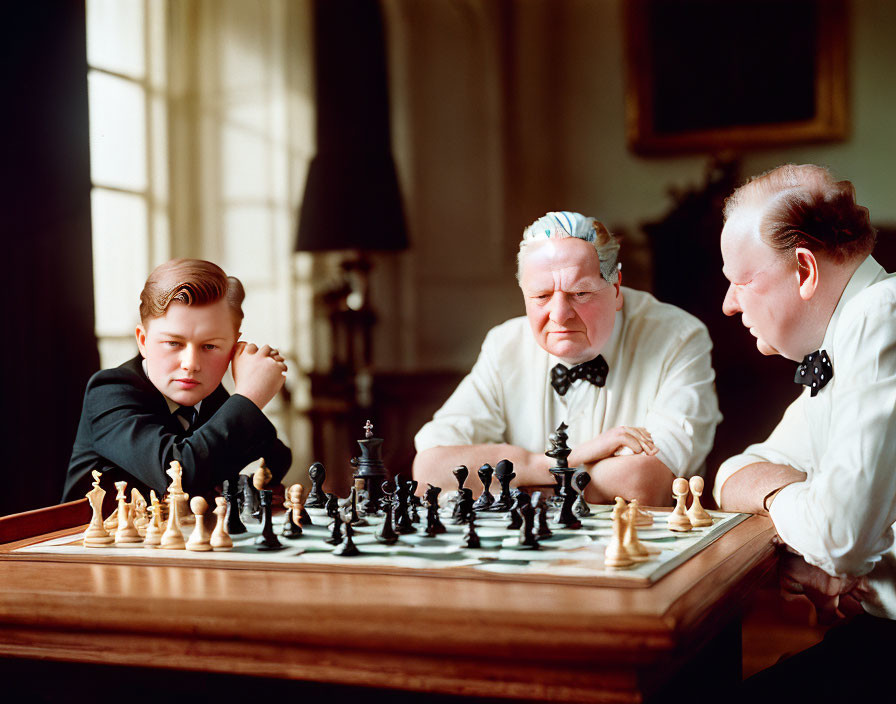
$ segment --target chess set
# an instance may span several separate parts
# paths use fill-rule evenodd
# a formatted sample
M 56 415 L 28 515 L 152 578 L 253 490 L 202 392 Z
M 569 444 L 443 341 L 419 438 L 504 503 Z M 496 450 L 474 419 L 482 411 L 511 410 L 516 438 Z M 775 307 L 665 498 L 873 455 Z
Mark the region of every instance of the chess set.
M 374 437 L 368 422 L 359 457 L 351 460 L 356 469 L 351 495 L 342 499 L 323 491 L 326 469 L 317 462 L 310 468 L 311 491 L 296 483 L 286 490 L 283 514 L 274 514 L 269 472 L 264 465 L 251 477 L 241 474 L 239 482 L 225 482 L 223 495 L 216 498 L 213 529 L 205 498 L 188 499 L 181 486 L 181 467 L 174 461 L 167 474 L 173 479 L 163 502 L 152 491 L 149 504 L 134 489 L 128 502 L 125 482 L 116 483 L 118 507 L 105 521 L 100 513 L 105 492 L 100 486 L 101 473 L 94 472 L 94 487 L 87 495 L 93 514 L 89 526 L 18 547 L 0 557 L 61 561 L 98 561 L 125 564 L 158 564 L 241 569 L 270 569 L 397 573 L 618 586 L 649 586 L 745 519 L 747 515 L 707 511 L 700 506 L 703 478 L 676 479 L 672 487 L 677 501 L 675 509 L 646 509 L 617 497 L 615 506 L 588 505 L 583 498 L 591 475 L 567 466 L 568 449 L 564 424 L 549 436 L 552 447 L 546 454 L 554 460 L 555 496 L 512 489 L 513 465 L 506 460 L 477 469 L 482 488 L 477 499 L 466 483 L 470 473 L 463 465 L 454 470 L 458 488 L 444 496 L 440 488 L 429 484 L 419 498 L 417 481 L 396 477 L 389 482 L 381 454 L 382 439 Z M 497 496 L 490 491 L 495 478 L 500 488 Z M 685 508 L 688 493 L 694 494 L 690 508 Z

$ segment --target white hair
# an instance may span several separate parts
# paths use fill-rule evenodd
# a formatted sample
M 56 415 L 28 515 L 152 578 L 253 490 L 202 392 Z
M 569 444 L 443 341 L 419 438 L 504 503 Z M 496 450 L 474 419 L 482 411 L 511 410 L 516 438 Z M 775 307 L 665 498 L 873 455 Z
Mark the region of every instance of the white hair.
M 525 229 L 519 246 L 517 276 L 519 281 L 522 261 L 526 249 L 529 245 L 546 241 L 550 239 L 577 238 L 592 244 L 599 257 L 601 274 L 608 283 L 615 285 L 618 281 L 618 259 L 619 243 L 603 224 L 595 219 L 571 211 L 552 211 L 539 218 Z

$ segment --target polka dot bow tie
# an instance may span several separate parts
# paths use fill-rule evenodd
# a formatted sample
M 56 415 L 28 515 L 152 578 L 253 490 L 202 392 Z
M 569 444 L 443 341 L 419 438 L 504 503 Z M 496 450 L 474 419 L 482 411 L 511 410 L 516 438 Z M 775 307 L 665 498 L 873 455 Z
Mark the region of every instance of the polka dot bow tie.
M 805 356 L 802 362 L 798 366 L 794 379 L 795 383 L 802 384 L 811 388 L 811 396 L 813 397 L 833 378 L 833 368 L 828 353 L 824 350 L 819 350 Z
M 571 369 L 560 363 L 554 366 L 551 371 L 551 385 L 560 396 L 564 396 L 573 382 L 578 380 L 583 379 L 596 386 L 601 387 L 605 385 L 609 369 L 607 363 L 602 356 L 598 355 L 597 357 L 589 361 L 575 366 Z

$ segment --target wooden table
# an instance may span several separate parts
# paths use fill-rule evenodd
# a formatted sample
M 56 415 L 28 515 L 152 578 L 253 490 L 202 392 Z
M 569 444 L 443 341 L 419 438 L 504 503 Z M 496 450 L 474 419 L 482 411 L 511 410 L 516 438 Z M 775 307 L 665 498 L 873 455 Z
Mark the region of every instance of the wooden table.
M 228 673 L 443 694 L 571 702 L 637 702 L 654 695 L 662 701 L 662 689 L 692 662 L 718 685 L 732 687 L 740 673 L 740 608 L 774 562 L 771 521 L 752 516 L 650 588 L 624 588 L 515 582 L 436 576 L 330 573 L 319 571 L 208 568 L 137 565 L 42 561 L 40 557 L 0 561 L 0 656 L 6 657 Z M 90 512 L 84 500 L 0 519 L 0 553 L 26 538 L 86 523 Z

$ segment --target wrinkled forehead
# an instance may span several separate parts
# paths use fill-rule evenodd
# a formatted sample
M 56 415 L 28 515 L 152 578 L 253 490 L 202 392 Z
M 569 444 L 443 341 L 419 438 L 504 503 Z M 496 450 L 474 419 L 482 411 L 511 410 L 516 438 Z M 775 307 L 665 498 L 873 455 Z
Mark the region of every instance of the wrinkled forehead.
M 522 286 L 543 285 L 547 282 L 562 280 L 565 286 L 577 283 L 589 283 L 596 284 L 602 281 L 599 256 L 591 244 L 576 238 L 565 238 L 546 240 L 528 245 L 521 261 L 520 281 Z

